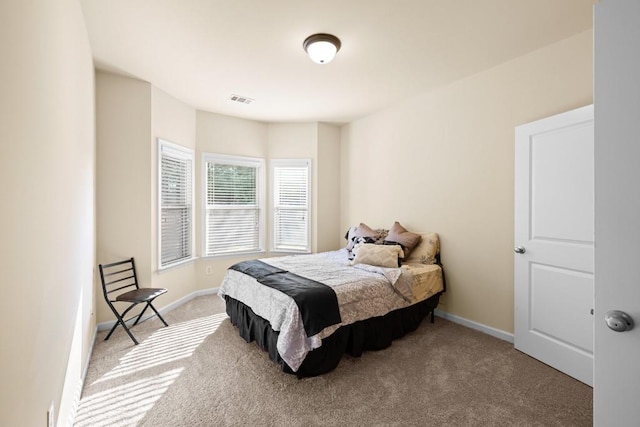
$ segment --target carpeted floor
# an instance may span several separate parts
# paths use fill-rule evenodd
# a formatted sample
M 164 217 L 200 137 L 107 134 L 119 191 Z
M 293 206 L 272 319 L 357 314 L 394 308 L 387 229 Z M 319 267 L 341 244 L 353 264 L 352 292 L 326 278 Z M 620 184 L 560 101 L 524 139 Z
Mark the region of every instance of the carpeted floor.
M 433 325 L 424 320 L 419 328 L 383 351 L 367 352 L 360 358 L 345 356 L 336 370 L 320 377 L 301 379 L 284 373 L 253 343 L 244 342 L 224 314 L 224 302 L 214 295 L 195 298 L 164 316 L 170 325 L 167 329 L 155 318 L 132 329 L 141 344 L 136 347 L 120 327 L 108 342 L 103 341 L 106 332 L 98 333 L 76 419 L 77 426 L 263 426 L 592 426 L 592 389 L 585 385 L 515 350 L 511 344 L 440 318 Z

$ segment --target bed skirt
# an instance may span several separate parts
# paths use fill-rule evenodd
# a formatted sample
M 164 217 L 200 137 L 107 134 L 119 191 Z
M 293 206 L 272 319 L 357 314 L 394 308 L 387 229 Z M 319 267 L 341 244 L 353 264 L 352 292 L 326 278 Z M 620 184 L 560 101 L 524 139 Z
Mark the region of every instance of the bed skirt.
M 284 362 L 278 353 L 277 348 L 278 332 L 273 330 L 268 321 L 257 315 L 246 305 L 226 295 L 226 311 L 230 318 L 232 324 L 238 328 L 240 336 L 247 342 L 255 341 L 260 348 L 268 352 L 270 359 L 281 366 L 283 371 L 303 377 L 320 375 L 335 369 L 345 353 L 358 358 L 365 350 L 379 350 L 389 347 L 394 339 L 399 338 L 416 329 L 424 318 L 430 314 L 433 322 L 433 311 L 438 305 L 440 294 L 436 294 L 428 299 L 405 308 L 399 309 L 382 316 L 366 319 L 353 324 L 340 327 L 331 335 L 322 340 L 322 346 L 309 353 L 296 373 Z

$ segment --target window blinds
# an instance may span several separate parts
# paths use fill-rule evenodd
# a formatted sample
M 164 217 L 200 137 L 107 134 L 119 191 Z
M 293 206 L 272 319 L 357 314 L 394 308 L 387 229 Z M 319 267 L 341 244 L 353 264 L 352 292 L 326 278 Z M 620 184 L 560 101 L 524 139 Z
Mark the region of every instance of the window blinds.
M 263 212 L 261 186 L 263 169 L 261 161 L 257 160 L 253 161 L 241 158 L 227 158 L 216 156 L 208 156 L 205 161 L 206 175 L 205 256 L 247 252 L 254 252 L 263 250 L 262 243 L 262 220 Z
M 160 141 L 160 228 L 159 232 L 160 242 L 160 268 L 179 262 L 192 258 L 193 254 L 193 152 L 187 149 L 183 149 L 163 141 Z
M 310 227 L 309 206 L 310 196 L 309 183 L 310 169 L 308 160 L 272 160 L 273 197 L 272 216 L 273 221 L 272 228 L 272 250 L 277 251 L 310 252 L 309 236 Z

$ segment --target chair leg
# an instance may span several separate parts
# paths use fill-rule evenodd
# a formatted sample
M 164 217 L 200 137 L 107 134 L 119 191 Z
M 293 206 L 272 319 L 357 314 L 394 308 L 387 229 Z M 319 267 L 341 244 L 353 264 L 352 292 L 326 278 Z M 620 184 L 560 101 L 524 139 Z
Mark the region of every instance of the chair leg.
M 106 336 L 104 340 L 108 340 L 116 328 L 120 323 L 120 319 L 117 319 L 113 326 L 109 332 Z
M 111 335 L 115 329 L 118 325 L 119 324 L 121 325 L 132 340 L 136 346 L 137 345 L 140 344 L 139 343 L 133 335 L 130 330 L 126 325 L 124 321 L 120 319 L 119 319 L 105 338 L 105 341 L 108 340 Z
M 129 329 L 124 321 L 124 317 L 136 304 L 131 305 L 120 315 L 113 305 L 108 300 L 108 304 L 113 312 L 117 318 L 116 322 L 108 334 L 105 338 L 105 341 L 108 340 L 118 325 L 119 324 L 124 328 L 127 333 L 134 343 L 136 345 L 140 344 L 138 342 Z
M 149 305 L 149 303 L 148 301 L 144 308 L 137 317 L 135 322 L 134 322 L 133 326 L 137 325 L 140 320 L 145 312 Z
M 122 326 L 135 344 L 138 345 L 139 343 L 133 335 L 129 328 L 124 320 L 124 318 L 131 309 L 137 305 L 136 303 L 131 305 L 120 315 L 111 302 L 107 302 L 113 312 L 117 318 L 116 322 L 110 331 L 105 338 L 105 341 L 108 340 L 119 324 Z M 135 326 L 140 320 L 148 307 L 152 309 L 165 326 L 169 326 L 168 324 L 152 304 L 151 301 L 147 301 L 146 305 L 139 315 L 137 316 L 136 320 L 132 326 Z
M 162 322 L 164 323 L 164 325 L 168 327 L 169 326 L 162 316 L 160 314 L 151 303 L 152 302 L 148 302 L 148 306 L 151 307 L 151 308 Z
M 152 304 L 151 301 L 147 301 L 147 304 L 138 316 L 133 326 L 135 326 L 139 321 L 141 319 L 147 308 L 151 307 L 151 308 L 164 324 L 166 326 L 168 326 L 167 322 L 166 322 Z

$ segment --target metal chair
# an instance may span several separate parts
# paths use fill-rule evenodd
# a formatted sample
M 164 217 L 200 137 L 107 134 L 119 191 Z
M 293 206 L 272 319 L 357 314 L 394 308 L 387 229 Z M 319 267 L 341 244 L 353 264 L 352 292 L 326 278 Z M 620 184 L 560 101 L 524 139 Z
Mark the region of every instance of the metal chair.
M 116 322 L 104 340 L 108 340 L 118 325 L 122 326 L 133 341 L 137 346 L 138 342 L 125 323 L 132 320 L 135 316 L 125 320 L 124 318 L 130 310 L 139 304 L 146 303 L 144 308 L 137 317 L 132 327 L 136 325 L 141 319 L 147 308 L 151 308 L 166 327 L 167 323 L 152 304 L 153 300 L 168 291 L 163 288 L 140 288 L 138 283 L 135 266 L 134 257 L 127 260 L 106 264 L 100 264 L 99 268 L 104 296 L 107 303 L 117 318 Z M 121 313 L 115 308 L 113 304 L 119 302 L 127 302 L 131 304 Z

